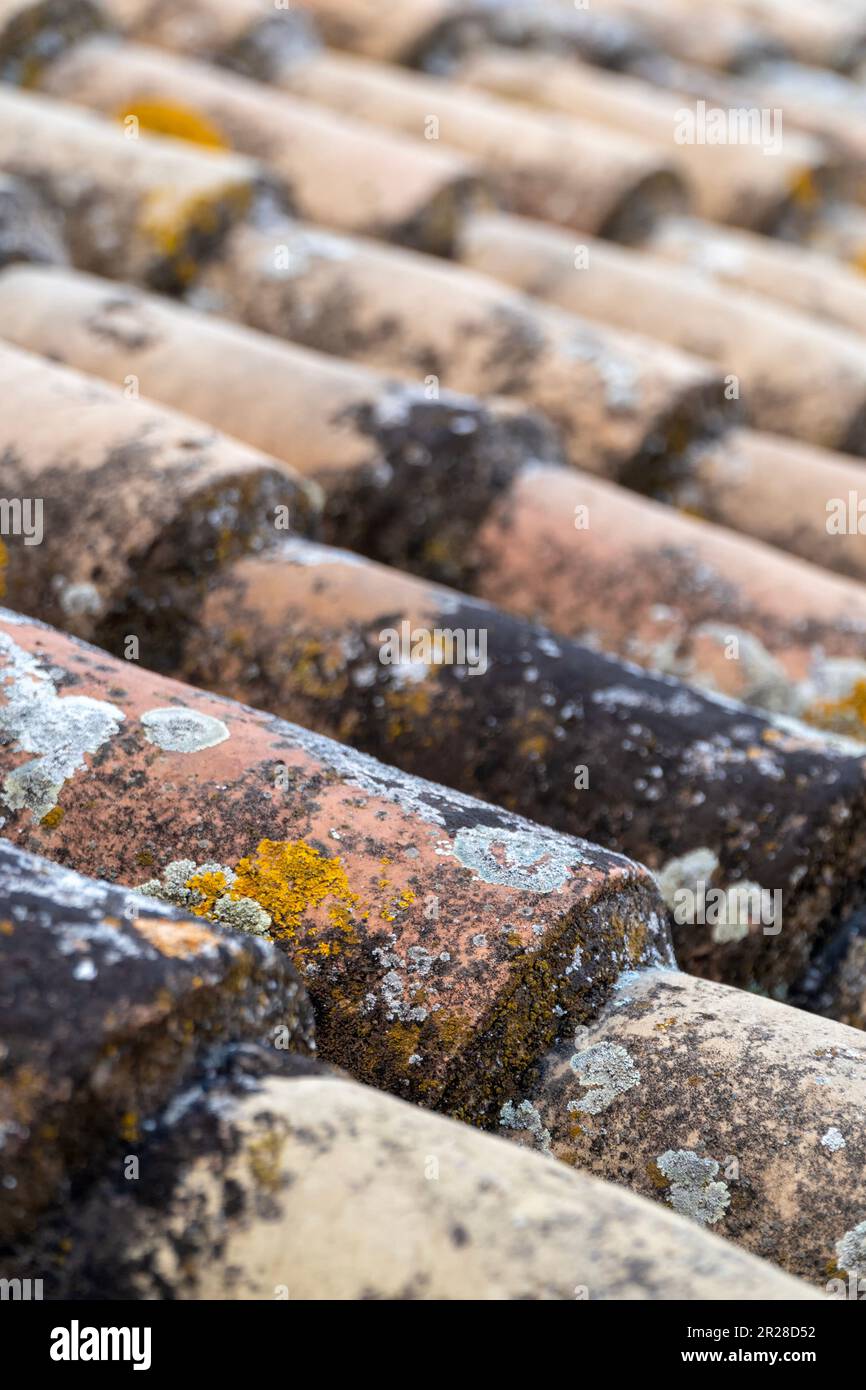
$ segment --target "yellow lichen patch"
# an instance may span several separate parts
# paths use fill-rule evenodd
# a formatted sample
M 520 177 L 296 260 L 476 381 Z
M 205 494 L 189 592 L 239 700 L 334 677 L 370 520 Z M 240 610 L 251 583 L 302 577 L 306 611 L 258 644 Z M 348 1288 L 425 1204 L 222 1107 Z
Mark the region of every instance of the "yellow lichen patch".
M 133 114 L 142 129 L 217 149 L 226 149 L 231 147 L 224 135 L 209 119 L 193 109 L 182 105 L 154 100 L 137 103 L 133 113 L 126 110 L 118 112 L 118 117 L 123 123 Z
M 286 1136 L 274 1130 L 270 1130 L 250 1143 L 247 1148 L 247 1157 L 251 1172 L 258 1186 L 273 1194 L 279 1188 L 281 1176 L 281 1158 Z
M 222 221 L 229 212 L 242 212 L 249 202 L 250 188 L 243 185 L 227 186 L 218 193 L 203 195 L 187 194 L 180 185 L 173 185 L 151 191 L 144 200 L 139 223 L 139 232 L 163 257 L 174 259 L 174 269 L 182 280 L 191 278 L 197 268 L 185 249 L 193 235 L 211 236 L 216 234 Z
M 805 209 L 813 209 L 820 203 L 820 193 L 813 172 L 809 169 L 802 169 L 791 182 L 791 196 L 794 203 L 798 206 Z
M 677 1020 L 675 1016 L 671 1016 L 653 1025 L 655 1031 L 667 1032 L 676 1024 Z
M 236 879 L 228 895 L 233 900 L 246 896 L 257 902 L 271 917 L 274 936 L 290 943 L 295 943 L 305 916 L 312 911 L 324 906 L 327 922 L 348 941 L 355 938 L 354 917 L 359 905 L 359 897 L 350 888 L 346 874 L 339 857 L 329 858 L 304 841 L 279 841 L 261 840 L 254 855 L 241 859 L 236 868 Z M 308 946 L 297 953 L 302 957 L 322 944 L 311 940 L 318 933 L 315 926 L 305 922 L 305 939 L 310 939 Z M 330 941 L 329 955 L 339 951 L 339 942 Z
M 407 889 L 394 896 L 393 900 L 382 907 L 379 914 L 381 919 L 390 922 L 394 921 L 416 901 L 416 894 L 411 890 Z M 379 882 L 379 887 L 383 892 L 391 886 L 387 878 L 381 878 Z
M 41 818 L 40 823 L 44 828 L 52 829 L 59 825 L 63 818 L 64 814 L 64 810 L 61 806 L 56 806 Z
M 458 1051 L 472 1039 L 474 1032 L 474 1026 L 470 1017 L 458 1010 L 439 1010 L 432 1017 L 438 1033 L 445 1047 L 454 1052 Z
M 410 1025 L 398 1021 L 387 1030 L 386 1039 L 389 1049 L 395 1056 L 402 1070 L 409 1066 L 411 1057 L 418 1054 L 420 1043 L 420 1030 L 417 1024 Z
M 386 691 L 384 698 L 389 717 L 386 729 L 388 740 L 394 741 L 406 735 L 417 736 L 420 728 L 431 715 L 431 693 L 430 682 L 432 674 L 429 668 L 422 681 L 402 689 L 393 688 Z
M 120 1126 L 120 1136 L 125 1142 L 132 1143 L 137 1142 L 140 1136 L 139 1131 L 138 1117 L 135 1112 L 130 1111 L 124 1114 L 121 1119 Z
M 226 895 L 230 889 L 225 875 L 220 871 L 212 871 L 193 875 L 186 883 L 187 888 L 199 894 L 202 900 L 199 904 L 192 906 L 191 911 L 196 915 L 202 917 L 211 917 L 218 899 Z
M 670 1182 L 661 1171 L 656 1162 L 652 1160 L 646 1166 L 645 1170 L 650 1181 L 655 1188 L 662 1191 L 666 1191 L 670 1186 Z
M 629 960 L 632 964 L 639 964 L 644 961 L 649 935 L 648 925 L 644 921 L 637 920 L 629 923 L 625 931 L 625 942 Z
M 14 926 L 11 920 L 5 919 L 0 921 L 0 935 L 11 936 L 14 932 Z
M 549 750 L 549 740 L 541 733 L 527 736 L 518 746 L 518 751 L 521 757 L 537 761 L 545 757 Z
M 209 945 L 217 943 L 217 939 L 211 931 L 190 922 L 174 922 L 158 919 L 138 917 L 131 922 L 134 929 L 165 956 L 183 958 L 196 954 Z
M 854 686 L 848 695 L 838 700 L 817 701 L 807 710 L 803 717 L 808 722 L 826 730 L 844 733 L 849 732 L 860 734 L 866 725 L 866 680 L 860 680 Z

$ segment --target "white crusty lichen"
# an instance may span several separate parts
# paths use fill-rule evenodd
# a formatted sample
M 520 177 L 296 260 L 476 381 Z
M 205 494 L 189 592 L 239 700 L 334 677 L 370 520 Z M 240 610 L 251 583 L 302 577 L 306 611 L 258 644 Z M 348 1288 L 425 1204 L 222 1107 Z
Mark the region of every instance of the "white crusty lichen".
M 0 700 L 0 740 L 36 756 L 4 775 L 2 796 L 11 810 L 29 809 L 37 820 L 54 810 L 66 779 L 85 766 L 85 755 L 95 753 L 118 732 L 125 718 L 122 711 L 108 702 L 81 695 L 59 695 L 52 674 L 44 669 L 38 660 L 16 644 L 6 633 L 0 632 Z
M 616 1098 L 639 1084 L 641 1075 L 624 1046 L 607 1041 L 603 1041 L 577 1051 L 570 1059 L 570 1064 L 580 1085 L 589 1089 L 587 1095 L 580 1099 L 570 1101 L 567 1107 L 568 1111 L 580 1111 L 591 1114 L 597 1114 L 607 1109 Z
M 537 830 L 527 829 L 506 830 L 497 827 L 475 826 L 461 828 L 456 834 L 451 851 L 463 866 L 472 869 L 483 882 L 547 894 L 559 888 L 571 877 L 574 868 L 587 861 L 577 842 L 565 837 L 551 836 Z
M 709 847 L 700 847 L 667 862 L 656 876 L 660 891 L 676 922 L 682 925 L 706 925 L 710 927 L 712 940 L 718 944 L 735 943 L 747 937 L 753 925 L 781 928 L 781 911 L 779 899 L 756 882 L 744 881 L 721 887 L 712 882 L 720 867 L 718 856 Z
M 730 1192 L 725 1182 L 716 1180 L 720 1166 L 716 1161 L 686 1150 L 668 1150 L 656 1159 L 656 1165 L 664 1178 L 671 1184 L 665 1197 L 675 1211 L 704 1225 L 713 1225 L 723 1217 L 730 1203 Z
M 710 883 L 719 867 L 718 855 L 708 847 L 700 847 L 669 861 L 656 874 L 657 883 L 667 906 L 673 911 L 677 904 L 677 894 L 683 890 L 694 892 L 699 882 Z
M 866 1219 L 843 1236 L 835 1246 L 837 1263 L 842 1270 L 859 1278 L 866 1278 Z
M 190 753 L 216 746 L 230 737 L 230 731 L 224 722 L 214 717 L 186 707 L 177 706 L 151 710 L 142 714 L 141 721 L 147 740 L 164 751 Z
M 821 1138 L 820 1142 L 822 1146 L 831 1152 L 836 1152 L 845 1147 L 846 1147 L 846 1141 L 840 1130 L 836 1127 L 830 1127 Z
M 505 1102 L 500 1111 L 500 1126 L 518 1131 L 524 1131 L 532 1134 L 539 1149 L 545 1153 L 551 1153 L 551 1136 L 549 1131 L 543 1124 L 539 1111 L 527 1098 L 515 1105 L 511 1100 Z
M 720 652 L 726 654 L 732 649 L 732 642 L 736 643 L 738 672 L 742 685 L 738 693 L 744 703 L 779 714 L 796 714 L 798 710 L 796 687 L 780 662 L 752 632 L 712 622 L 698 625 L 693 634 L 693 648 L 700 650 L 702 641 L 715 643 Z M 689 668 L 683 674 L 694 677 L 699 684 L 705 679 L 713 685 L 710 669 L 703 666 L 700 657 L 696 657 Z
M 215 895 L 214 904 L 208 914 L 210 919 L 252 935 L 267 936 L 273 920 L 255 899 L 244 896 L 236 898 L 229 895 L 237 876 L 228 866 L 213 862 L 198 864 L 192 860 L 171 861 L 165 868 L 160 878 L 152 879 L 136 887 L 137 892 L 166 903 L 193 911 L 205 901 L 204 895 L 196 889 L 187 886 L 193 877 L 222 875 L 227 892 Z

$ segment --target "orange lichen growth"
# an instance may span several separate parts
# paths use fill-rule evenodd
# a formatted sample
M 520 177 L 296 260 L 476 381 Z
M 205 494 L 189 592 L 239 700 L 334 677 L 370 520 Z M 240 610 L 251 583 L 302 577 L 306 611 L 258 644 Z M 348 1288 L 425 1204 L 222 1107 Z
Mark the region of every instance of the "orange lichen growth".
M 52 829 L 59 825 L 63 818 L 64 814 L 64 809 L 59 806 L 55 806 L 41 818 L 40 823 L 44 828 Z
M 131 114 L 136 118 L 140 127 L 155 133 L 180 139 L 212 148 L 227 149 L 231 146 L 219 129 L 207 118 L 191 108 L 176 104 L 154 100 L 137 103 L 133 112 L 123 111 L 118 113 L 119 120 L 126 122 Z
M 411 889 L 405 889 L 391 902 L 385 904 L 381 909 L 379 915 L 382 920 L 393 922 L 416 901 L 416 895 Z M 378 886 L 383 890 L 389 887 L 388 879 L 381 879 Z

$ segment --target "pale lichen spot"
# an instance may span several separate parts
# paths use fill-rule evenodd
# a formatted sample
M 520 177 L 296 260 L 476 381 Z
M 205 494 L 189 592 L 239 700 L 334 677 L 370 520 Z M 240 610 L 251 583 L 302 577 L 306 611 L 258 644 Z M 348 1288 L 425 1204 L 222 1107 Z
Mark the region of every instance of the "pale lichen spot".
M 222 721 L 212 716 L 184 707 L 166 707 L 145 712 L 141 718 L 147 740 L 164 751 L 171 752 L 192 753 L 218 745 L 231 737 L 229 729 Z
M 692 1151 L 680 1150 L 668 1150 L 655 1160 L 661 1175 L 671 1183 L 665 1197 L 675 1211 L 704 1225 L 713 1225 L 723 1217 L 730 1203 L 730 1193 L 726 1183 L 716 1180 L 720 1165 L 714 1160 L 702 1157 Z
M 588 1088 L 588 1094 L 579 1100 L 573 1100 L 568 1103 L 567 1110 L 596 1114 L 607 1109 L 616 1098 L 639 1084 L 641 1075 L 626 1049 L 619 1044 L 603 1041 L 580 1050 L 571 1057 L 570 1064 L 581 1086 Z
M 836 1259 L 840 1269 L 859 1278 L 866 1278 L 866 1219 L 843 1236 L 836 1244 Z
M 836 1152 L 845 1147 L 846 1147 L 846 1141 L 840 1130 L 836 1127 L 830 1127 L 821 1138 L 820 1142 L 822 1146 L 830 1152 Z
M 769 905 L 772 897 L 759 884 L 747 881 L 727 887 L 724 892 L 724 901 L 718 906 L 712 930 L 712 939 L 719 944 L 741 941 L 748 936 L 752 923 L 767 920 L 772 923 L 774 919 Z
M 85 755 L 95 753 L 118 731 L 125 717 L 122 711 L 108 702 L 81 695 L 58 695 L 52 674 L 44 669 L 37 659 L 18 646 L 6 633 L 0 632 L 0 657 L 6 661 L 0 671 L 0 695 L 6 702 L 0 709 L 0 740 L 37 756 L 6 774 L 3 783 L 4 799 L 11 810 L 29 809 L 38 821 L 56 809 L 59 795 L 66 780 L 85 765 Z
M 676 894 L 683 890 L 694 892 L 699 881 L 709 883 L 718 869 L 719 863 L 717 854 L 711 849 L 703 847 L 695 849 L 680 857 L 668 861 L 656 876 L 662 895 L 668 907 L 673 910 L 676 905 Z
M 516 1106 L 509 1099 L 500 1109 L 500 1123 L 502 1127 L 530 1133 L 534 1138 L 539 1149 L 545 1153 L 551 1153 L 551 1136 L 549 1131 L 543 1124 L 539 1111 L 529 1100 L 525 1099 Z
M 553 838 L 531 830 L 509 830 L 485 826 L 461 828 L 456 834 L 451 851 L 461 864 L 474 871 L 483 882 L 541 893 L 550 893 L 560 888 L 568 881 L 574 868 L 586 861 L 575 841 L 562 838 Z

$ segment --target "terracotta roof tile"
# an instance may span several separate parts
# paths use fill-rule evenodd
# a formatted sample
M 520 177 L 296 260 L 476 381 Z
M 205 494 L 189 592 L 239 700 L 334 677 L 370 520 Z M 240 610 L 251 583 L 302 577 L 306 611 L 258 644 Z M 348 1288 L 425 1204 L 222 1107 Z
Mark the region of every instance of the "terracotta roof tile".
M 590 11 L 578 14 L 570 4 L 540 6 L 533 0 L 499 0 L 494 5 L 485 0 L 328 0 L 310 0 L 304 7 L 313 15 L 329 43 L 362 52 L 368 56 L 434 68 L 448 65 L 456 54 L 472 48 L 480 42 L 493 40 L 523 45 L 551 45 L 580 53 L 602 63 L 620 63 L 652 46 L 647 36 L 639 27 L 619 18 Z
M 697 213 L 711 220 L 741 225 L 765 232 L 802 232 L 814 216 L 816 208 L 833 188 L 832 160 L 820 141 L 788 130 L 775 157 L 769 159 L 756 144 L 737 142 L 713 145 L 713 159 L 707 160 L 705 142 L 675 141 L 678 125 L 682 125 L 683 98 L 642 81 L 574 63 L 555 54 L 515 52 L 506 48 L 474 52 L 462 62 L 457 74 L 459 81 L 518 101 L 572 115 L 584 115 L 646 141 L 653 141 L 670 157 L 675 157 L 692 189 Z
M 855 268 L 840 264 L 838 260 L 811 247 L 796 245 L 734 228 L 723 227 L 694 219 L 671 217 L 660 224 L 645 245 L 654 256 L 663 256 L 720 282 L 781 301 L 809 316 L 828 320 L 859 333 L 866 331 L 866 284 Z
M 149 48 L 98 36 L 80 44 L 45 68 L 37 81 L 40 90 L 56 98 L 86 106 L 133 129 L 181 139 L 209 149 L 237 151 L 261 160 L 301 217 L 346 230 L 397 240 L 432 252 L 449 252 L 460 213 L 478 189 L 474 166 L 443 144 L 423 146 L 356 118 L 350 111 L 334 115 L 315 105 L 266 88 L 243 77 Z M 633 181 L 639 156 L 627 147 L 621 156 Z
M 464 263 L 574 314 L 644 335 L 707 360 L 734 379 L 748 418 L 759 430 L 782 431 L 810 442 L 855 453 L 866 453 L 866 362 L 861 341 L 848 332 L 734 288 L 714 284 L 698 272 L 661 261 L 645 251 L 614 246 L 597 239 L 586 239 L 577 253 L 572 235 L 544 224 L 500 214 L 486 214 L 464 221 L 457 254 Z
M 215 244 L 227 228 L 250 207 L 263 174 L 259 166 L 242 156 L 200 149 L 178 141 L 163 139 L 127 139 L 122 129 L 70 105 L 4 86 L 0 90 L 0 169 L 34 183 L 61 216 L 71 255 L 80 268 L 146 281 L 161 288 L 174 288 L 190 279 L 197 255 Z
M 5 1193 L 0 1223 L 3 1244 L 31 1232 L 37 1219 L 66 1193 L 77 1178 L 140 1142 L 145 1121 L 179 1091 L 203 1077 L 210 1055 L 228 1043 L 252 1042 L 273 1052 L 273 1028 L 283 1027 L 289 1047 L 306 1054 L 314 1050 L 312 1010 L 297 976 L 283 955 L 262 940 L 210 923 L 108 883 L 93 881 L 0 840 L 0 992 L 4 1038 L 0 1098 L 4 1119 L 3 1172 Z
M 205 1089 L 187 1092 L 182 1106 L 170 1107 L 142 1148 L 140 1179 L 133 1185 L 111 1170 L 41 1228 L 41 1244 L 14 1266 L 20 1271 L 53 1269 L 45 1284 L 52 1297 L 109 1299 L 432 1300 L 717 1299 L 743 1301 L 813 1301 L 820 1293 L 657 1205 L 544 1157 L 307 1065 L 288 1076 L 249 1078 L 242 1055 Z M 64 1259 L 48 1266 L 45 1253 L 63 1249 Z
M 4 540 L 0 578 L 6 600 L 90 636 L 136 594 L 141 639 L 156 624 L 173 632 L 211 572 L 229 557 L 271 542 L 282 512 L 301 530 L 314 522 L 319 495 L 283 464 L 217 433 L 194 419 L 135 398 L 133 387 L 111 386 L 0 343 L 0 389 L 5 408 L 3 435 L 3 488 L 12 498 L 29 499 L 34 511 L 27 526 Z
M 657 1196 L 676 1210 L 815 1283 L 825 1282 L 838 1244 L 861 1220 L 863 1151 L 861 1120 L 866 1082 L 866 1041 L 862 1032 L 822 1020 L 767 1000 L 676 973 L 647 971 L 623 990 L 616 1004 L 595 1023 L 563 1041 L 542 1065 L 539 1081 L 525 1092 L 555 1155 L 597 1175 L 615 1177 L 646 1197 Z
M 431 145 L 457 148 L 477 160 L 505 205 L 567 226 L 620 239 L 632 239 L 646 233 L 660 217 L 686 205 L 688 194 L 674 155 L 635 136 L 613 130 L 584 113 L 573 118 L 551 113 L 526 111 L 481 92 L 471 92 L 449 82 L 349 56 L 316 51 L 286 66 L 278 86 L 322 105 L 427 140 Z
M 785 908 L 783 941 L 758 929 L 721 936 L 693 924 L 674 930 L 678 958 L 687 968 L 735 983 L 783 989 L 805 973 L 810 947 L 859 907 L 866 846 L 864 827 L 864 751 L 855 744 L 832 750 L 818 734 L 688 690 L 455 593 L 303 540 L 291 540 L 279 549 L 226 566 L 215 580 L 175 672 L 196 684 L 276 713 L 365 750 L 416 775 L 437 779 L 570 833 L 581 835 L 647 863 L 664 881 L 670 865 L 697 851 L 711 866 L 704 876 L 715 884 L 756 883 L 782 891 Z
M 164 878 L 182 889 L 200 865 L 221 866 L 200 880 L 205 903 L 251 899 L 269 911 L 275 937 L 299 967 L 315 1005 L 321 1054 L 366 1080 L 478 1121 L 495 1109 L 513 1069 L 528 1066 L 556 1035 L 559 1019 L 593 1014 L 624 968 L 670 959 L 664 910 L 650 874 L 627 859 L 533 825 L 510 812 L 415 779 L 295 726 L 150 673 L 132 661 L 118 662 L 47 627 L 6 617 L 1 623 L 5 746 L 2 750 L 7 835 L 24 848 L 49 852 L 82 871 L 119 878 L 131 886 Z M 53 738 L 66 701 L 75 719 L 72 738 Z M 169 866 L 194 861 L 185 877 Z
M 616 478 L 643 458 L 685 447 L 691 439 L 715 425 L 725 404 L 723 375 L 715 368 L 676 350 L 541 305 L 467 269 L 373 242 L 330 235 L 282 218 L 263 228 L 246 224 L 225 242 L 218 260 L 203 268 L 192 301 L 270 333 L 378 368 L 409 372 L 432 385 L 473 393 L 511 395 L 547 412 L 563 433 L 571 463 Z

